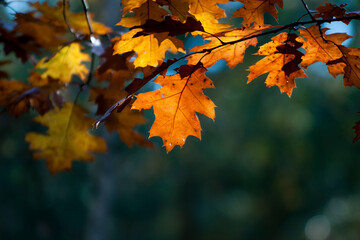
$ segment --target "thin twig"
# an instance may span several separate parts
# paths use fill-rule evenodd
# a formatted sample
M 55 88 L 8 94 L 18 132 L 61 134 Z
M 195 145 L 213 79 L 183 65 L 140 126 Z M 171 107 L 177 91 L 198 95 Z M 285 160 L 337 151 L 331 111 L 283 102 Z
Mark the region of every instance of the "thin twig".
M 87 10 L 89 10 L 87 1 L 85 0 L 81 0 L 82 2 L 84 13 L 86 17 L 88 27 L 90 35 L 90 36 L 93 35 L 93 31 L 90 18 L 89 11 Z
M 306 1 L 302 0 L 301 1 L 305 8 L 307 12 L 307 13 L 314 22 L 315 20 L 315 19 L 312 15 L 308 6 L 305 2 Z
M 360 19 L 360 15 L 355 15 L 353 16 L 347 16 L 339 18 L 325 19 L 313 19 L 309 21 L 297 21 L 287 25 L 279 27 L 276 29 L 270 31 L 266 31 L 259 34 L 255 34 L 244 38 L 228 42 L 223 42 L 219 45 L 212 48 L 206 49 L 196 52 L 192 52 L 185 55 L 179 58 L 166 63 L 165 62 L 161 65 L 151 74 L 147 76 L 140 80 L 141 83 L 135 83 L 133 87 L 134 81 L 128 85 L 125 89 L 128 93 L 127 97 L 123 99 L 129 99 L 133 97 L 136 92 L 140 89 L 147 83 L 151 81 L 154 77 L 162 71 L 168 68 L 174 64 L 194 54 L 206 53 L 202 58 L 214 50 L 224 46 L 234 44 L 248 40 L 253 38 L 260 37 L 268 35 L 277 33 L 283 30 L 288 29 L 292 30 L 297 26 L 311 24 L 321 24 L 327 22 L 343 21 L 344 20 Z M 131 101 L 126 102 L 122 99 L 118 102 L 111 107 L 107 112 L 109 115 L 118 106 L 120 101 L 123 110 L 125 104 L 127 104 Z M 102 120 L 95 122 L 98 124 L 103 121 L 104 121 L 106 117 L 100 119 Z
M 306 1 L 302 0 L 301 1 L 303 4 L 309 16 L 310 16 L 313 21 L 316 20 L 311 13 L 308 6 L 305 2 Z M 323 33 L 321 27 L 321 23 L 317 23 L 320 35 L 322 39 L 326 42 L 328 41 L 324 38 Z
M 329 22 L 340 21 L 345 20 L 360 19 L 360 15 L 353 15 L 355 16 L 350 16 L 332 19 L 318 19 L 307 21 L 298 21 L 278 28 L 270 31 L 266 31 L 259 34 L 255 34 L 244 38 L 228 42 L 224 42 L 223 44 L 208 49 L 204 49 L 200 51 L 196 52 L 192 52 L 185 55 L 171 62 L 166 66 L 167 68 L 176 63 L 192 55 L 197 54 L 212 52 L 214 50 L 222 47 L 228 45 L 234 44 L 248 40 L 253 38 L 260 37 L 272 34 L 274 34 L 286 29 L 294 29 L 294 27 L 301 25 L 306 25 L 308 24 Z M 156 76 L 153 76 L 152 78 L 146 77 L 148 80 L 145 84 L 145 82 L 133 89 L 132 90 L 129 94 L 130 95 L 131 95 L 137 91 L 154 77 Z M 149 75 L 152 76 L 153 74 Z
M 72 28 L 66 14 L 66 0 L 63 0 L 63 17 L 66 24 L 69 30 L 75 37 L 76 39 L 77 37 L 77 36 L 73 29 Z
M 66 135 L 70 124 L 73 114 L 75 107 L 80 95 L 82 92 L 90 83 L 91 82 L 95 64 L 95 54 L 93 53 L 91 53 L 91 60 L 90 67 L 86 82 L 80 85 L 80 87 L 75 97 L 73 106 L 72 107 L 66 130 Z M 82 0 L 83 7 L 84 13 L 86 17 L 87 23 L 89 29 L 90 37 L 90 41 L 93 34 L 93 33 L 91 24 L 88 10 L 88 6 L 86 0 Z M 64 1 L 66 0 L 62 0 Z

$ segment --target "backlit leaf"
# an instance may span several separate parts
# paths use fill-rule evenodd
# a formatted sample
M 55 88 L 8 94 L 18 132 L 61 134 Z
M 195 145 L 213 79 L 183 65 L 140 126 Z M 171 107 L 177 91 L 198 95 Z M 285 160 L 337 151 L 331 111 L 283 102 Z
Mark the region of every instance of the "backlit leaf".
M 253 23 L 257 24 L 255 25 L 260 25 L 264 24 L 264 16 L 265 12 L 269 12 L 277 21 L 278 19 L 277 12 L 278 12 L 275 6 L 276 3 L 280 8 L 283 8 L 283 1 L 281 0 L 237 0 L 245 5 L 233 13 L 233 17 L 242 17 L 243 19 L 242 24 L 245 26 L 249 26 Z
M 89 152 L 106 152 L 107 150 L 105 142 L 102 138 L 91 135 L 87 131 L 91 127 L 94 120 L 85 116 L 86 111 L 79 106 L 67 102 L 62 109 L 56 108 L 42 116 L 35 117 L 34 121 L 48 127 L 46 134 L 42 134 L 31 132 L 26 135 L 26 141 L 30 143 L 30 149 L 35 151 L 33 155 L 35 159 L 46 159 L 46 164 L 51 173 L 56 173 L 65 170 L 70 170 L 74 160 L 91 162 L 93 159 L 93 155 Z
M 75 42 L 71 44 L 64 47 L 48 60 L 47 58 L 44 58 L 39 61 L 35 67 L 37 69 L 44 69 L 45 71 L 41 74 L 41 78 L 45 79 L 48 77 L 67 83 L 71 81 L 72 75 L 77 75 L 81 80 L 85 81 L 88 71 L 87 67 L 81 63 L 84 61 L 90 61 L 89 55 L 81 52 L 82 46 L 78 43 Z
M 196 112 L 202 113 L 212 119 L 215 119 L 215 105 L 208 97 L 204 95 L 202 90 L 206 88 L 214 88 L 212 81 L 205 76 L 206 69 L 201 66 L 185 65 L 180 68 L 179 73 L 169 76 L 159 76 L 153 81 L 162 86 L 159 90 L 139 94 L 136 100 L 131 108 L 140 110 L 153 108 L 155 116 L 155 120 L 150 131 L 150 137 L 159 136 L 163 139 L 167 152 L 171 151 L 175 145 L 183 146 L 187 137 L 191 135 L 201 139 L 201 130 L 200 123 L 196 115 Z
M 268 87 L 278 86 L 282 94 L 284 91 L 290 97 L 295 86 L 295 78 L 303 78 L 307 76 L 302 69 L 300 69 L 298 65 L 300 64 L 303 54 L 296 49 L 303 45 L 295 40 L 296 36 L 295 34 L 288 35 L 287 33 L 280 33 L 280 34 L 272 38 L 273 41 L 261 46 L 257 54 L 262 55 L 268 55 L 256 63 L 249 68 L 248 83 L 252 81 L 255 78 L 265 73 L 269 73 L 265 82 Z

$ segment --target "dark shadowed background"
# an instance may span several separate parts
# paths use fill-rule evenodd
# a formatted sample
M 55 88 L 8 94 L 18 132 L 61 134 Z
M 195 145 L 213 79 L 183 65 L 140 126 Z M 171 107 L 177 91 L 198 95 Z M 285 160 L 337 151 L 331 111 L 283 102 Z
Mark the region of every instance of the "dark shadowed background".
M 0 239 L 66 239 L 183 240 L 192 239 L 203 240 L 234 239 L 301 240 L 356 240 L 360 239 L 360 143 L 353 144 L 354 133 L 352 127 L 360 118 L 360 90 L 355 88 L 343 88 L 342 78 L 333 79 L 328 73 L 325 64 L 315 64 L 306 71 L 308 78 L 296 80 L 297 87 L 290 98 L 285 94 L 281 94 L 277 87 L 266 88 L 264 84 L 265 76 L 260 77 L 247 85 L 247 68 L 262 57 L 252 55 L 257 49 L 252 47 L 247 50 L 244 63 L 231 70 L 222 61 L 209 70 L 208 76 L 214 81 L 216 88 L 205 92 L 217 105 L 215 123 L 203 116 L 199 116 L 202 126 L 202 141 L 190 136 L 182 150 L 176 148 L 167 155 L 160 138 L 152 138 L 157 148 L 147 149 L 136 147 L 129 149 L 121 142 L 116 134 L 107 135 L 109 154 L 97 155 L 93 164 L 74 162 L 72 171 L 50 175 L 43 161 L 34 161 L 24 138 L 25 132 L 44 129 L 31 121 L 36 112 L 31 112 L 17 119 L 6 114 L 0 115 Z M 121 19 L 120 1 L 92 1 L 88 3 L 97 20 L 113 26 Z M 299 0 L 284 0 L 284 9 L 279 12 L 279 24 L 285 24 L 294 21 L 305 12 Z M 354 21 L 348 26 L 341 23 L 330 25 L 334 31 L 344 31 L 355 37 L 347 43 L 360 48 L 360 23 Z M 31 65 L 18 62 L 8 70 L 16 80 L 25 80 Z M 147 136 L 154 117 L 151 111 L 147 111 L 148 124 L 138 129 Z M 347 2 L 349 10 L 360 10 L 359 0 L 347 1 L 330 1 L 338 4 Z M 4 21 L 10 21 L 12 12 L 0 5 L 0 13 Z M 81 0 L 71 0 L 72 11 L 81 11 Z M 10 5 L 18 11 L 26 11 L 25 4 L 20 2 Z M 312 10 L 324 2 L 312 0 L 307 2 Z M 5 56 L 1 49 L 0 58 L 16 60 L 13 55 Z M 266 23 L 275 24 L 275 20 L 267 14 Z M 240 4 L 228 6 L 227 12 L 232 12 Z M 259 39 L 259 45 L 267 42 L 270 38 Z M 191 46 L 195 42 L 187 41 L 186 46 Z M 97 133 L 104 132 L 101 126 Z

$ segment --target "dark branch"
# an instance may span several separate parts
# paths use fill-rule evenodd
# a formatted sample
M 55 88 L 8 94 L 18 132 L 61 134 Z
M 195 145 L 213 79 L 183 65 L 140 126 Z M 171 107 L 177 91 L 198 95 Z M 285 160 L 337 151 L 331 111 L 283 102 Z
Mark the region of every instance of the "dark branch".
M 63 17 L 66 24 L 70 32 L 77 38 L 77 36 L 73 29 L 72 28 L 66 14 L 66 0 L 63 0 Z
M 302 0 L 301 1 L 303 4 L 308 14 L 311 18 L 311 19 L 316 21 L 316 20 L 311 13 L 308 6 L 305 2 L 306 1 Z M 320 35 L 322 39 L 326 42 L 328 41 L 325 39 L 321 30 L 321 23 L 317 23 Z
M 89 30 L 90 35 L 93 35 L 93 31 L 90 18 L 89 11 L 87 10 L 89 10 L 87 1 L 85 0 L 81 0 L 82 2 L 84 13 L 86 17 L 87 23 Z
M 315 23 L 319 25 L 326 22 L 334 22 L 339 21 L 356 19 L 360 19 L 360 15 L 355 15 L 353 16 L 348 16 L 339 18 L 325 19 L 314 19 L 307 21 L 297 21 L 287 25 L 279 27 L 276 29 L 269 31 L 263 32 L 259 34 L 255 34 L 238 40 L 227 42 L 222 42 L 221 45 L 208 49 L 203 49 L 202 51 L 189 53 L 177 59 L 171 60 L 164 62 L 158 67 L 149 75 L 141 79 L 135 79 L 124 89 L 128 94 L 126 98 L 122 99 L 112 106 L 106 113 L 106 114 L 99 118 L 94 124 L 96 127 L 102 122 L 117 108 L 119 113 L 130 101 L 125 101 L 131 98 L 132 99 L 135 93 L 156 76 L 160 73 L 168 68 L 172 65 L 194 54 L 198 54 L 205 53 L 203 57 L 214 50 L 222 47 L 228 45 L 234 44 L 248 40 L 253 38 L 260 37 L 268 35 L 277 33 L 286 29 L 292 30 L 296 27 L 302 25 L 313 24 Z
M 302 0 L 301 1 L 305 8 L 307 12 L 307 13 L 313 21 L 317 21 L 316 20 L 312 15 L 308 6 L 305 2 L 306 1 Z

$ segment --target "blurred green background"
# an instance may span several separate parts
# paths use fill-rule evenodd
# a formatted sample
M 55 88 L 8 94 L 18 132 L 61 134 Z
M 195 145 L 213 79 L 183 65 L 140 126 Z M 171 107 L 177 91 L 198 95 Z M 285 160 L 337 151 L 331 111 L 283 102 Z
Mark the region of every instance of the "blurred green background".
M 216 88 L 205 91 L 217 106 L 215 123 L 203 116 L 199 116 L 203 129 L 201 141 L 190 136 L 182 150 L 176 148 L 167 155 L 158 137 L 150 139 L 156 144 L 155 150 L 136 147 L 129 149 L 121 142 L 116 134 L 107 135 L 109 150 L 108 155 L 97 155 L 93 164 L 74 162 L 72 170 L 51 176 L 45 166 L 45 161 L 34 161 L 23 136 L 28 132 L 42 128 L 30 120 L 36 114 L 32 112 L 17 119 L 6 114 L 0 115 L 0 239 L 75 239 L 176 240 L 195 239 L 200 240 L 237 239 L 298 240 L 302 239 L 319 240 L 360 240 L 360 144 L 351 142 L 355 135 L 352 127 L 360 118 L 360 91 L 355 88 L 343 88 L 341 78 L 334 79 L 328 74 L 324 64 L 315 64 L 306 71 L 308 78 L 298 79 L 292 97 L 280 93 L 277 87 L 266 88 L 264 84 L 265 75 L 246 85 L 247 68 L 262 57 L 252 55 L 256 48 L 250 48 L 246 54 L 245 62 L 231 70 L 222 62 L 209 70 L 208 76 L 214 81 Z M 120 1 L 94 1 L 89 1 L 91 11 L 96 13 L 95 19 L 112 26 L 120 20 L 121 12 Z M 279 25 L 294 21 L 305 12 L 300 1 L 284 0 L 284 10 L 279 11 Z M 332 25 L 333 31 L 348 31 L 355 37 L 347 43 L 351 46 L 360 47 L 360 24 L 353 21 L 348 28 L 343 24 Z M 26 79 L 30 65 L 17 62 L 7 69 L 14 78 L 20 80 Z M 329 1 L 338 4 L 347 2 L 349 10 L 360 10 L 359 0 L 347 1 Z M 153 120 L 152 110 L 145 115 L 151 121 L 138 129 L 147 135 Z M 7 20 L 11 19 L 11 10 L 0 7 L 0 13 Z M 81 11 L 81 1 L 71 1 L 73 11 Z M 307 2 L 312 10 L 324 2 L 312 0 Z M 23 12 L 24 3 L 19 2 L 10 6 Z M 15 59 L 13 55 L 5 56 L 1 49 L 0 59 Z M 275 24 L 274 20 L 267 14 L 267 23 Z M 260 45 L 270 40 L 266 37 L 258 41 Z

